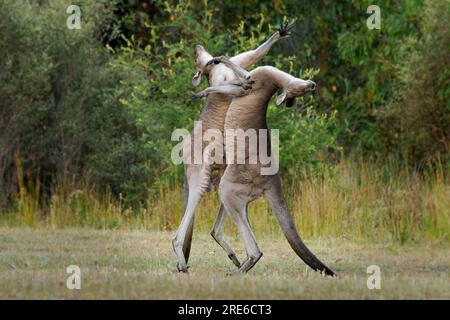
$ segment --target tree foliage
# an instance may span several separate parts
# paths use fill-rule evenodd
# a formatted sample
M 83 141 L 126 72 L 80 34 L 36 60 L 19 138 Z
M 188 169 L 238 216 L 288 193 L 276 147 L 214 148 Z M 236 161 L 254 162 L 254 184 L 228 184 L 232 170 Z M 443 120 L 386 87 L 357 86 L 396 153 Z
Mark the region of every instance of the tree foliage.
M 380 126 L 388 138 L 385 143 L 392 148 L 400 145 L 403 152 L 420 161 L 433 159 L 436 154 L 447 154 L 450 146 L 450 56 L 449 52 L 450 44 L 450 1 L 427 1 L 422 14 L 423 15 L 420 26 L 421 32 L 420 36 L 410 37 L 399 48 L 399 54 L 402 58 L 396 70 L 397 79 L 395 93 L 391 96 L 389 102 L 379 111 Z
M 29 184 L 39 183 L 44 196 L 59 179 L 65 182 L 87 179 L 101 190 L 109 189 L 128 203 L 144 202 L 150 191 L 163 184 L 180 183 L 182 167 L 170 162 L 171 132 L 177 128 L 191 129 L 204 103 L 189 99 L 194 91 L 190 84 L 194 71 L 194 45 L 202 44 L 214 55 L 232 55 L 255 48 L 274 32 L 284 17 L 297 18 L 293 36 L 276 44 L 260 64 L 273 65 L 298 77 L 314 79 L 318 84 L 318 91 L 299 100 L 292 109 L 269 106 L 269 127 L 280 128 L 282 176 L 298 177 L 304 169 L 319 175 L 325 164 L 335 161 L 342 152 L 382 158 L 392 153 L 404 155 L 413 166 L 433 157 L 448 154 L 449 127 L 449 1 L 381 1 L 381 30 L 369 30 L 366 25 L 368 1 L 362 0 L 330 4 L 324 1 L 242 1 L 238 2 L 206 1 L 81 1 L 82 29 L 69 31 L 66 27 L 68 1 L 19 1 L 5 0 L 0 3 L 0 192 L 3 201 L 18 190 L 18 170 L 24 172 L 23 178 Z

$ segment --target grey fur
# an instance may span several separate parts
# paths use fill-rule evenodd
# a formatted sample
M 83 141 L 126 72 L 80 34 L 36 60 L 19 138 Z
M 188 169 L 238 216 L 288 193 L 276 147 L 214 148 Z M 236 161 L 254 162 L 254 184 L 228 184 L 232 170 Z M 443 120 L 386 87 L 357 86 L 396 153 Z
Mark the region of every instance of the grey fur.
M 295 226 L 294 221 L 285 201 L 281 185 L 281 181 L 278 173 L 271 175 L 261 175 L 262 164 L 238 164 L 227 158 L 228 164 L 220 182 L 219 189 L 220 197 L 225 209 L 235 223 L 244 242 L 248 258 L 240 266 L 238 272 L 243 273 L 248 272 L 262 256 L 249 222 L 248 215 L 248 204 L 261 196 L 265 196 L 269 202 L 280 226 L 291 247 L 300 258 L 313 269 L 321 272 L 325 275 L 333 276 L 334 272 L 321 262 L 306 246 L 301 239 Z M 229 129 L 255 129 L 259 137 L 259 129 L 268 129 L 266 121 L 266 112 L 270 98 L 274 95 L 277 90 L 282 89 L 282 94 L 276 99 L 278 105 L 293 99 L 315 89 L 316 83 L 296 78 L 273 67 L 266 66 L 257 68 L 250 72 L 250 76 L 254 83 L 251 92 L 244 95 L 236 95 L 227 88 L 219 86 L 207 88 L 200 95 L 206 96 L 216 93 L 226 94 L 234 97 L 231 103 L 226 116 L 224 126 L 225 131 Z M 225 142 L 225 148 L 235 148 L 234 137 L 230 140 L 226 135 Z M 233 62 L 223 57 L 219 57 L 215 60 L 231 67 Z M 225 211 L 220 210 L 216 224 L 222 225 Z M 245 150 L 251 150 L 247 146 Z
M 187 272 L 187 264 L 189 257 L 196 209 L 201 199 L 211 184 L 217 185 L 225 169 L 225 164 L 204 165 L 190 164 L 185 164 L 185 208 L 183 217 L 178 230 L 172 241 L 173 247 L 178 260 L 177 269 L 182 272 Z M 196 71 L 192 83 L 195 87 L 200 83 L 202 75 L 208 75 L 210 85 L 229 90 L 235 94 L 245 94 L 251 87 L 251 80 L 237 77 L 234 72 L 240 73 L 234 66 L 229 67 L 223 64 L 213 65 L 205 65 L 213 58 L 203 47 L 198 45 L 195 49 L 196 59 Z M 217 129 L 223 132 L 225 117 L 232 98 L 223 94 L 208 94 L 208 101 L 200 117 L 202 121 L 202 127 L 195 127 L 192 131 L 191 138 L 197 133 L 202 134 L 209 129 Z M 272 37 L 256 49 L 240 54 L 230 59 L 234 64 L 241 68 L 246 68 L 255 63 L 265 56 L 273 44 L 284 37 L 277 31 Z M 236 265 L 240 265 L 232 249 L 226 242 L 223 236 L 223 228 L 220 222 L 211 234 L 216 240 L 227 252 L 230 258 Z M 185 144 L 185 150 L 191 150 L 190 145 L 196 147 L 192 140 L 186 139 Z M 207 144 L 203 143 L 202 150 L 193 150 L 203 152 Z M 192 159 L 193 153 L 183 155 Z M 219 216 L 224 211 L 219 209 Z

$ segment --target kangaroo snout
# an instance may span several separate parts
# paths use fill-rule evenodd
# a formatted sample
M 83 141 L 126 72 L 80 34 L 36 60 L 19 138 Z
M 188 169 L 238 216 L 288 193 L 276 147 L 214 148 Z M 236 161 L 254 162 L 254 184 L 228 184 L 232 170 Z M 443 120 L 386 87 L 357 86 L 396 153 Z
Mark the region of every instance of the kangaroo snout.
M 310 80 L 307 81 L 308 83 L 309 90 L 313 91 L 315 90 L 317 86 L 316 83 Z

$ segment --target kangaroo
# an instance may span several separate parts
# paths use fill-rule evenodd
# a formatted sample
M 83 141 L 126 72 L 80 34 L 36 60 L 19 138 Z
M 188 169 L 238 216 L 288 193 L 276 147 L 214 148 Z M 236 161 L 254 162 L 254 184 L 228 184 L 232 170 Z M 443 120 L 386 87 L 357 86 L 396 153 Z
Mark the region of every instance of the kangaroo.
M 217 186 L 225 169 L 226 164 L 215 164 L 211 165 L 197 164 L 191 160 L 197 151 L 202 155 L 206 144 L 196 146 L 193 139 L 184 139 L 183 150 L 189 150 L 189 152 L 183 152 L 184 168 L 184 215 L 172 243 L 174 251 L 177 257 L 177 269 L 181 272 L 187 272 L 187 263 L 189 258 L 194 224 L 195 211 L 201 199 L 211 185 Z M 245 91 L 251 89 L 252 81 L 243 77 L 243 73 L 236 66 L 247 68 L 258 61 L 267 54 L 274 43 L 290 35 L 289 31 L 294 26 L 286 23 L 264 43 L 256 49 L 239 54 L 229 59 L 234 63 L 229 66 L 222 64 L 215 64 L 205 65 L 214 57 L 200 45 L 195 45 L 196 71 L 192 81 L 192 86 L 198 86 L 203 74 L 207 77 L 210 86 L 219 86 L 232 91 L 237 88 Z M 216 94 L 211 94 L 208 98 L 207 104 L 204 108 L 200 118 L 201 124 L 194 127 L 191 133 L 191 137 L 198 135 L 202 136 L 206 130 L 211 129 L 223 130 L 226 114 L 232 98 L 228 95 Z M 216 235 L 215 227 L 210 235 L 222 246 L 235 265 L 239 267 L 240 263 L 235 254 L 220 233 Z M 222 221 L 224 208 L 221 204 L 218 213 L 219 228 Z
M 255 265 L 262 256 L 249 222 L 248 215 L 248 204 L 261 196 L 265 196 L 269 202 L 280 226 L 291 247 L 300 258 L 313 269 L 326 275 L 333 276 L 334 272 L 321 262 L 305 245 L 299 235 L 283 194 L 279 173 L 262 175 L 263 164 L 259 161 L 255 164 L 249 164 L 248 159 L 253 156 L 250 148 L 243 150 L 237 150 L 234 142 L 235 136 L 228 133 L 235 129 L 255 129 L 259 140 L 260 133 L 259 129 L 267 129 L 266 114 L 269 101 L 276 91 L 281 88 L 282 92 L 276 99 L 276 105 L 286 104 L 292 105 L 295 98 L 301 96 L 307 92 L 315 90 L 316 84 L 310 80 L 303 80 L 292 76 L 271 66 L 263 66 L 255 69 L 247 74 L 254 82 L 250 93 L 240 88 L 210 87 L 196 94 L 196 98 L 206 97 L 211 94 L 221 93 L 234 97 L 227 112 L 224 125 L 225 135 L 225 149 L 227 156 L 227 165 L 219 185 L 219 192 L 222 203 L 236 225 L 240 235 L 244 242 L 247 254 L 246 260 L 239 266 L 238 273 L 246 273 Z M 216 57 L 206 64 L 223 64 L 229 67 L 234 63 L 225 57 Z M 246 160 L 244 164 L 236 162 L 236 154 L 240 152 L 244 152 Z M 270 147 L 270 138 L 267 132 L 266 140 L 267 148 L 273 157 Z M 222 220 L 225 212 L 221 211 L 217 219 Z M 230 158 L 229 154 L 234 155 L 234 159 Z M 244 74 L 246 70 L 241 70 Z

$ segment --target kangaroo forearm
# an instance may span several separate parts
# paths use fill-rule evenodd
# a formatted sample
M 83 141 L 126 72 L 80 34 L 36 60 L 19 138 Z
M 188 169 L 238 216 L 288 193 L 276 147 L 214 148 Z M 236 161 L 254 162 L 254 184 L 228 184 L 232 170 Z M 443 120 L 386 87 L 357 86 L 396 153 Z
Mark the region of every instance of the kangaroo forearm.
M 207 88 L 209 94 L 210 93 L 219 93 L 226 94 L 232 96 L 238 96 L 242 95 L 246 92 L 245 91 L 241 86 L 237 85 L 236 85 L 226 84 L 228 85 L 224 85 Z
M 274 67 L 270 66 L 262 66 L 256 68 L 250 72 L 251 79 L 258 79 L 262 80 L 269 81 L 275 84 L 278 88 L 285 89 L 288 87 L 290 82 L 296 78 L 293 76 Z
M 265 56 L 269 51 L 273 45 L 273 44 L 277 42 L 280 38 L 279 32 L 276 32 L 265 42 L 257 48 L 258 49 L 253 50 L 253 56 L 251 61 L 251 65 L 257 62 Z
M 241 82 L 241 79 L 247 79 L 249 76 L 249 72 L 248 72 L 243 68 L 235 63 L 230 59 L 227 58 L 223 56 L 222 56 L 220 57 L 219 57 L 221 64 L 222 63 L 232 70 L 239 79 Z
M 262 59 L 269 51 L 274 43 L 276 43 L 281 37 L 279 32 L 275 32 L 270 38 L 257 48 L 253 50 L 248 51 L 235 56 L 231 58 L 231 61 L 235 63 L 243 68 L 247 68 Z
M 242 87 L 237 85 L 233 85 L 229 84 L 230 85 L 222 85 L 209 87 L 200 92 L 196 94 L 195 93 L 195 98 L 201 98 L 206 97 L 210 94 L 215 93 L 225 94 L 231 97 L 235 97 L 244 95 L 247 91 Z

